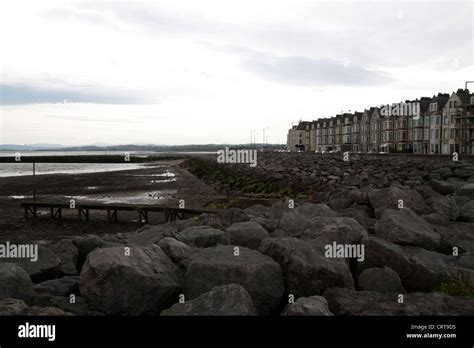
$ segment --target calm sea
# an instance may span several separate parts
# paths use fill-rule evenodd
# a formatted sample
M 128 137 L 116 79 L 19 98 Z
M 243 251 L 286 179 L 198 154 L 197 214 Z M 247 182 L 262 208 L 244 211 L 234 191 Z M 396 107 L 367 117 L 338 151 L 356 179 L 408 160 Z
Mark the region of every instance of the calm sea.
M 36 175 L 41 175 L 63 173 L 88 173 L 125 170 L 138 169 L 147 164 L 132 163 L 116 164 L 86 163 L 88 164 L 76 163 L 36 163 Z M 21 156 L 59 156 L 90 155 L 123 155 L 125 151 L 74 151 L 70 152 L 60 151 L 22 151 Z M 15 176 L 32 175 L 32 163 L 0 163 L 0 177 L 8 177 Z M 156 152 L 137 152 L 129 151 L 130 155 L 137 156 L 146 156 L 150 154 L 156 154 Z M 15 152 L 0 152 L 1 157 L 15 156 Z

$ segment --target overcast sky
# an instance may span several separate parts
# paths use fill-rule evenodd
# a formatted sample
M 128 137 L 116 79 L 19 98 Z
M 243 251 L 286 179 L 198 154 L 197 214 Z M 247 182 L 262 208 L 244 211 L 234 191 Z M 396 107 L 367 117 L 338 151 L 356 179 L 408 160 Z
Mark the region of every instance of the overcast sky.
M 285 142 L 287 130 L 300 119 L 309 120 L 331 116 L 342 111 L 362 111 L 366 108 L 442 92 L 450 93 L 463 86 L 465 80 L 474 80 L 473 59 L 473 1 L 277 1 L 250 0 L 182 1 L 38 1 L 2 0 L 0 4 L 1 74 L 0 86 L 1 96 L 0 143 L 30 144 L 35 143 L 85 144 L 102 143 L 147 143 L 162 144 L 249 143 L 252 130 L 258 130 L 257 141 L 261 142 L 264 127 L 270 143 Z

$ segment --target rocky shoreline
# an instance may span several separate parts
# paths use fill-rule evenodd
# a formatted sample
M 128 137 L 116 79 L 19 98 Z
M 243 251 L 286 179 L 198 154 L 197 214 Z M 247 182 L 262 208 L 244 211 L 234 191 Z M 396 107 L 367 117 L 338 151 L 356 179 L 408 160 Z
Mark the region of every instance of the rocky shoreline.
M 16 259 L 0 259 L 0 315 L 474 315 L 474 163 L 469 158 L 455 163 L 446 157 L 438 158 L 383 155 L 379 156 L 352 155 L 348 163 L 334 155 L 283 154 L 266 153 L 259 156 L 258 167 L 216 164 L 212 157 L 191 160 L 186 166 L 190 172 L 221 191 L 237 194 L 271 195 L 282 197 L 273 204 L 224 209 L 213 215 L 204 214 L 193 219 L 176 221 L 161 225 L 147 225 L 135 231 L 71 237 L 57 241 L 44 241 L 39 247 L 38 263 Z M 328 257 L 327 250 L 329 245 L 358 246 L 364 257 Z

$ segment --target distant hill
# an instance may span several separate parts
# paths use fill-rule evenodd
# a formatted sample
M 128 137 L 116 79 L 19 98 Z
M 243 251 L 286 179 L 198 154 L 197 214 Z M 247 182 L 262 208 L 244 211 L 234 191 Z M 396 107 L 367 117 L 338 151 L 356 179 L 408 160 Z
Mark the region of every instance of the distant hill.
M 27 144 L 23 145 L 13 144 L 0 144 L 0 151 L 24 151 L 45 150 L 52 150 L 59 149 L 64 147 L 64 145 L 56 144 L 38 143 L 40 144 Z
M 233 148 L 254 148 L 254 144 L 204 144 L 200 145 L 196 144 L 184 145 L 139 145 L 131 144 L 117 145 L 99 146 L 95 145 L 73 146 L 67 146 L 56 144 L 30 144 L 26 145 L 8 144 L 0 144 L 0 151 L 31 151 L 50 150 L 73 151 L 146 151 L 169 152 L 185 152 L 208 151 L 217 151 L 226 147 Z M 267 144 L 264 148 L 273 149 L 280 149 L 285 147 L 285 145 L 279 144 Z M 261 148 L 262 144 L 257 144 L 256 147 Z

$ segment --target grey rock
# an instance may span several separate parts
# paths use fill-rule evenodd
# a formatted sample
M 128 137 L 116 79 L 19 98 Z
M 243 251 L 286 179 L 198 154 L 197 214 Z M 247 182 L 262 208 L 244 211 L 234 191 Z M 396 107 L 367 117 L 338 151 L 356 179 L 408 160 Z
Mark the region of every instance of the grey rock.
M 165 237 L 158 242 L 158 244 L 162 250 L 163 250 L 172 261 L 181 267 L 186 268 L 189 261 L 191 257 L 197 250 L 182 242 L 175 239 L 171 237 Z
M 355 291 L 347 289 L 335 288 L 330 288 L 323 294 L 328 302 L 330 310 L 336 315 L 419 315 L 423 316 L 432 315 L 474 315 L 474 300 L 457 298 L 440 293 L 412 293 L 404 294 L 404 299 L 403 303 L 398 303 L 398 294 L 383 294 L 378 292 L 364 291 Z
M 129 256 L 125 255 L 124 247 L 114 247 L 95 250 L 89 254 L 82 270 L 80 288 L 81 294 L 97 308 L 102 311 L 109 314 L 129 314 L 134 315 L 158 313 L 172 304 L 177 298 L 183 280 L 180 270 L 158 246 L 154 245 L 150 247 L 131 247 Z
M 431 291 L 443 281 L 449 278 L 447 263 L 444 255 L 414 247 L 403 247 L 389 242 L 377 237 L 370 236 L 362 239 L 361 244 L 365 245 L 365 261 L 358 263 L 358 271 L 361 272 L 368 268 L 376 268 L 390 267 L 398 273 L 404 287 L 408 292 L 419 291 Z M 414 251 L 410 254 L 406 251 L 410 248 L 427 253 L 428 257 L 417 257 Z M 442 265 L 439 269 L 436 265 Z
M 435 225 L 436 232 L 440 234 L 441 238 L 441 243 L 440 250 L 445 253 L 452 254 L 453 250 L 453 247 L 458 247 L 459 253 L 467 251 L 474 251 L 474 234 L 473 232 L 474 228 L 472 223 L 458 222 L 451 222 L 446 225 Z
M 332 210 L 328 205 L 321 203 L 317 204 L 307 203 L 303 203 L 295 208 L 294 211 L 299 214 L 307 216 L 311 218 L 316 216 L 333 217 L 337 216 L 337 213 Z
M 456 202 L 453 196 L 442 196 L 440 197 L 434 197 L 428 200 L 428 203 L 432 209 L 433 213 L 437 213 L 446 216 L 446 220 L 457 221 L 459 214 L 459 210 L 457 206 Z
M 463 205 L 459 211 L 459 220 L 467 222 L 474 223 L 474 200 L 472 200 Z M 473 229 L 474 231 L 474 227 L 473 225 Z
M 161 312 L 162 316 L 184 315 L 211 316 L 224 316 L 229 315 L 233 316 L 242 315 L 257 315 L 250 295 L 240 284 L 227 284 L 225 285 L 216 287 L 192 300 L 181 303 L 177 303 L 170 308 Z
M 34 261 L 28 258 L 10 258 L 0 259 L 0 263 L 5 262 L 11 263 L 15 263 L 26 271 L 29 275 L 34 283 L 36 283 L 51 279 L 57 278 L 60 274 L 60 267 L 61 263 L 59 258 L 49 247 L 42 245 L 38 245 L 38 250 L 37 261 Z
M 224 234 L 224 232 L 220 230 L 207 226 L 192 226 L 178 233 L 176 236 L 177 239 L 189 245 L 198 247 L 203 248 L 211 247 L 216 245 Z
M 61 278 L 50 280 L 34 285 L 34 290 L 38 293 L 42 293 L 49 294 L 55 296 L 68 296 L 71 294 L 79 295 L 79 288 L 80 276 L 66 276 Z
M 455 193 L 455 187 L 456 186 L 451 183 L 445 181 L 433 179 L 427 183 L 437 192 L 443 195 L 447 195 Z
M 270 236 L 268 232 L 259 224 L 252 221 L 248 221 L 234 224 L 227 228 L 223 237 L 220 243 L 225 244 L 240 245 L 252 249 L 258 249 L 261 241 L 266 238 Z
M 354 219 L 346 217 L 315 217 L 310 222 L 302 234 L 301 239 L 317 241 L 320 244 L 331 244 L 335 242 L 339 244 L 352 244 L 357 243 L 365 236 L 367 236 L 367 231 Z
M 292 294 L 296 297 L 309 296 L 322 293 L 326 288 L 336 286 L 353 288 L 353 282 L 352 277 L 345 259 L 331 258 L 325 257 L 325 252 L 324 247 L 309 241 L 305 241 L 294 238 L 288 237 L 286 238 L 268 238 L 262 241 L 259 250 L 264 254 L 269 256 L 280 264 L 283 270 L 286 287 L 288 293 Z
M 404 208 L 402 209 L 388 209 L 383 212 L 380 220 L 376 222 L 375 229 L 376 235 L 390 242 L 402 245 L 407 245 L 420 246 L 430 250 L 435 250 L 439 248 L 441 236 L 436 233 L 431 225 L 408 208 Z
M 333 315 L 329 309 L 327 301 L 323 296 L 316 296 L 298 298 L 296 302 L 291 304 L 287 305 L 281 314 L 287 316 L 331 316 Z
M 229 208 L 224 210 L 217 213 L 217 216 L 224 227 L 227 227 L 235 223 L 249 221 L 250 217 L 241 209 L 237 208 Z
M 71 313 L 66 312 L 58 308 L 50 307 L 42 307 L 34 306 L 30 307 L 22 300 L 8 298 L 0 301 L 0 316 L 58 316 L 71 315 Z
M 79 253 L 77 248 L 74 244 L 72 239 L 63 239 L 58 242 L 53 249 L 55 253 L 56 253 L 60 260 L 60 270 L 63 274 L 70 275 L 74 275 L 78 273 L 77 268 L 77 262 Z
M 432 213 L 430 209 L 425 203 L 422 196 L 417 191 L 397 186 L 391 186 L 389 188 L 374 190 L 369 193 L 369 199 L 374 211 L 376 217 L 378 218 L 381 216 L 382 212 L 388 209 L 397 209 L 399 200 L 403 200 L 404 207 L 409 208 L 418 214 L 427 214 Z
M 8 298 L 15 298 L 22 299 L 30 297 L 33 293 L 33 288 L 32 283 L 30 277 L 26 271 L 17 264 L 9 263 L 0 263 L 0 300 Z
M 278 264 L 269 257 L 258 252 L 244 247 L 238 247 L 239 255 L 236 257 L 234 246 L 219 246 L 217 247 L 204 249 L 193 256 L 185 276 L 184 291 L 186 298 L 191 299 L 195 298 L 217 286 L 233 283 L 240 284 L 248 291 L 259 314 L 270 314 L 277 308 L 279 304 L 284 291 L 284 287 L 281 268 Z
M 370 291 L 374 291 L 384 293 L 404 293 L 405 291 L 401 282 L 399 275 L 392 269 L 388 267 L 382 268 L 370 268 L 365 270 L 360 274 L 358 279 L 359 283 L 359 287 L 363 290 Z

